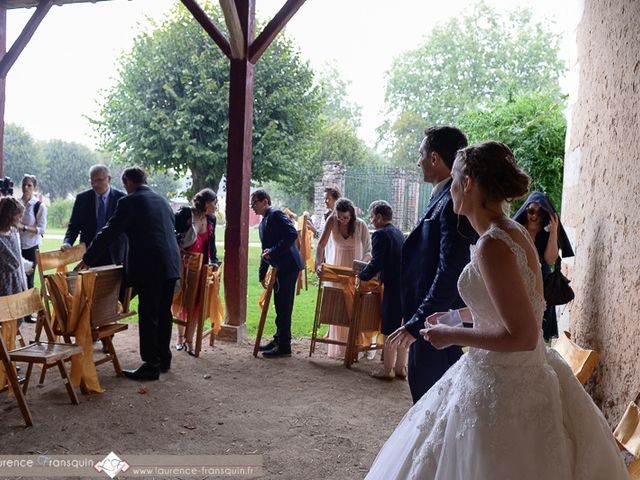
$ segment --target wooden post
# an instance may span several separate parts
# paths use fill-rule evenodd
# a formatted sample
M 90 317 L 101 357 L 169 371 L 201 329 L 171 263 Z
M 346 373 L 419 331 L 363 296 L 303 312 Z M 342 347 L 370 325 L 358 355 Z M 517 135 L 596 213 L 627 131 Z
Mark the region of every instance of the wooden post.
M 6 77 L 0 77 L 0 179 L 4 178 L 4 172 L 3 168 L 4 162 L 4 136 L 5 120 L 4 121 L 5 112 Z M 0 61 L 2 61 L 6 53 L 6 8 L 0 4 Z
M 240 339 L 244 336 L 247 306 L 247 280 L 249 212 L 252 151 L 253 115 L 253 92 L 254 66 L 247 58 L 248 45 L 253 41 L 255 25 L 255 0 L 235 0 L 239 19 L 244 33 L 244 54 L 242 59 L 231 58 L 230 65 L 229 118 L 227 171 L 226 224 L 225 233 L 224 290 L 227 315 L 225 324 L 218 335 L 222 339 Z

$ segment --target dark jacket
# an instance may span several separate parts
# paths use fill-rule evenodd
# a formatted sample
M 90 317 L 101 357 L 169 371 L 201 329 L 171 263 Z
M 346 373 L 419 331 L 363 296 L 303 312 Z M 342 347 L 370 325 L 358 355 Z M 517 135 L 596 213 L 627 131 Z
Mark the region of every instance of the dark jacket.
M 259 231 L 263 251 L 268 250 L 270 258 L 268 262 L 261 258 L 259 270 L 259 279 L 262 283 L 266 275 L 269 265 L 271 265 L 281 272 L 290 272 L 299 271 L 304 268 L 298 249 L 295 244 L 298 237 L 297 231 L 294 225 L 284 212 L 270 207 L 265 213 L 259 227 Z
M 181 207 L 175 214 L 175 226 L 176 236 L 179 246 L 185 233 L 192 227 L 193 221 L 193 207 Z M 207 223 L 212 233 L 209 236 L 207 242 L 207 250 L 205 253 L 205 263 L 219 264 L 220 262 L 217 256 L 217 248 L 215 244 L 215 230 L 217 221 L 215 215 L 209 215 L 207 218 Z
M 97 234 L 96 229 L 97 225 L 96 210 L 96 195 L 94 191 L 90 189 L 77 194 L 73 207 L 72 212 L 63 242 L 70 245 L 73 245 L 79 234 L 81 243 L 85 243 L 88 248 Z M 111 264 L 126 264 L 127 253 L 128 249 L 128 243 L 126 235 L 123 234 L 118 236 L 105 252 L 96 265 Z M 106 215 L 109 219 L 113 214 L 120 198 L 126 196 L 126 193 L 111 187 Z
M 453 211 L 453 204 L 450 193 L 451 181 L 430 201 L 424 216 L 417 224 L 404 243 L 402 251 L 402 302 L 403 316 L 407 330 L 416 338 L 423 340 L 418 331 L 424 327 L 424 319 L 433 313 L 464 307 L 464 303 L 458 294 L 457 281 L 463 269 L 470 259 L 470 246 L 478 238 L 465 216 L 457 216 Z
M 174 226 L 174 215 L 167 200 L 154 192 L 147 185 L 142 185 L 134 192 L 124 197 L 120 200 L 114 213 L 88 249 L 83 259 L 88 265 L 93 266 L 95 261 L 121 233 L 125 233 L 129 241 L 128 274 L 129 285 L 139 286 L 145 282 L 162 281 L 179 278 L 181 262 L 178 246 L 175 239 Z
M 384 291 L 382 305 L 382 325 L 381 332 L 385 335 L 389 335 L 400 327 L 402 318 L 401 297 L 401 259 L 404 236 L 398 228 L 390 223 L 375 231 L 372 235 L 372 256 L 371 260 L 358 275 L 362 280 L 371 280 L 379 271 L 381 280 L 384 285 Z

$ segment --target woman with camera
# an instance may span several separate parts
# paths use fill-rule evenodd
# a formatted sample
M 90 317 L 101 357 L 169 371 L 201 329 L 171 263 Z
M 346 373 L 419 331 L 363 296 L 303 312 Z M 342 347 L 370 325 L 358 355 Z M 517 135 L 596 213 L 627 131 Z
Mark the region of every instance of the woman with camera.
M 36 176 L 25 174 L 21 182 L 22 196 L 21 200 L 24 210 L 21 220 L 18 226 L 20 237 L 23 258 L 31 262 L 35 262 L 35 253 L 39 246 L 45 231 L 47 222 L 47 210 L 45 205 L 40 201 L 36 199 L 34 195 L 37 185 L 37 181 Z M 33 271 L 27 275 L 27 288 L 33 288 L 34 284 L 34 275 Z M 31 316 L 27 316 L 24 320 L 30 323 L 35 323 Z

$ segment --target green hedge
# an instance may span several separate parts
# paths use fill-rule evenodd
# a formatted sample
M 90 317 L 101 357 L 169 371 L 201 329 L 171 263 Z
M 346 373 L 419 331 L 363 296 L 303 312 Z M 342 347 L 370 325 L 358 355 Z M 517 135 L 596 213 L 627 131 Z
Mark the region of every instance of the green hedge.
M 51 203 L 48 210 L 47 222 L 48 226 L 55 228 L 66 228 L 70 218 L 74 202 L 72 199 L 60 199 Z

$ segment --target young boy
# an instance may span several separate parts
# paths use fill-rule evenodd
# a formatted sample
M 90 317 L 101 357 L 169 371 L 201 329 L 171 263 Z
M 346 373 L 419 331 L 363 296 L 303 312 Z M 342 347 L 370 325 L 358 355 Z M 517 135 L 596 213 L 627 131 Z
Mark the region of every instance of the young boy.
M 371 203 L 369 210 L 371 221 L 376 230 L 372 236 L 372 259 L 357 276 L 363 280 L 369 280 L 379 273 L 384 289 L 382 304 L 382 313 L 381 332 L 385 337 L 391 334 L 401 326 L 402 318 L 400 289 L 401 271 L 401 253 L 404 236 L 400 230 L 392 224 L 392 209 L 388 202 L 380 199 Z M 382 370 L 372 374 L 376 379 L 391 380 L 395 377 L 405 379 L 407 374 L 406 366 L 407 358 L 407 348 L 390 345 L 385 342 L 384 351 L 384 366 Z

